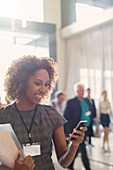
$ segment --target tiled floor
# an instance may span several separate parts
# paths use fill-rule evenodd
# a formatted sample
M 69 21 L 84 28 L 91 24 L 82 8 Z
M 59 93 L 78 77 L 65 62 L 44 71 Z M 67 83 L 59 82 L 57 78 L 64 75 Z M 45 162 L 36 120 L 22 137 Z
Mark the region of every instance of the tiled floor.
M 104 152 L 103 153 L 102 147 L 102 143 L 103 133 L 101 134 L 101 138 L 92 138 L 92 142 L 95 146 L 94 147 L 88 146 L 87 145 L 87 150 L 90 161 L 91 167 L 92 170 L 113 170 L 113 132 L 110 132 L 109 136 L 110 146 L 111 152 L 110 153 Z M 84 168 L 82 163 L 80 154 L 79 154 L 75 161 L 74 166 L 75 170 L 85 170 L 85 168 Z M 56 170 L 63 170 L 63 168 L 59 166 L 58 162 L 57 164 L 56 154 L 55 156 L 55 152 L 53 149 L 53 160 Z

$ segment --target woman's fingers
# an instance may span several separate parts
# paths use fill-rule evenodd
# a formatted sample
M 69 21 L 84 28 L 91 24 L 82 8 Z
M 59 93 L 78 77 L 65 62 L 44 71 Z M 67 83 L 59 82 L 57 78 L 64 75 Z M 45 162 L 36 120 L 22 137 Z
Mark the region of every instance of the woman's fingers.
M 18 155 L 15 161 L 16 162 L 20 161 L 22 154 L 20 150 L 18 151 Z
M 80 127 L 80 131 L 81 129 L 84 133 L 85 132 L 87 131 L 87 127 Z
M 87 131 L 87 127 L 80 127 L 80 130 L 78 130 L 74 129 L 72 134 L 70 134 L 68 135 L 72 138 L 66 138 L 66 140 L 71 142 L 74 144 L 72 145 L 78 146 L 82 143 L 84 139 L 85 133 Z
M 32 170 L 35 166 L 33 158 L 29 155 L 24 159 L 23 163 L 27 166 L 28 166 L 29 169 L 31 166 Z
M 67 140 L 72 142 L 76 144 L 78 144 L 82 143 L 83 139 L 84 141 L 85 132 L 87 131 L 87 127 L 81 127 L 80 130 L 78 130 L 74 129 L 72 134 L 69 134 L 69 136 L 74 140 L 72 140 L 68 138 L 67 139 Z
M 22 156 L 21 151 L 19 151 L 17 158 L 15 161 L 15 164 L 14 169 L 17 170 L 33 170 L 35 166 L 33 158 L 29 155 L 25 157 L 23 161 L 19 160 L 21 159 L 21 154 Z
M 72 141 L 76 139 L 79 140 L 83 140 L 85 135 L 84 133 L 79 135 L 75 134 L 77 135 L 73 134 L 69 134 L 70 137 L 74 138 Z

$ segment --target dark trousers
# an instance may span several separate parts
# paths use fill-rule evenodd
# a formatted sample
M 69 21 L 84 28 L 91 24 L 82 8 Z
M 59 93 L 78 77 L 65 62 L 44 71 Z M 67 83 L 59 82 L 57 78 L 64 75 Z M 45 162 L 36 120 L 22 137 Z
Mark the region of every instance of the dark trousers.
M 85 134 L 85 141 L 88 136 L 88 144 L 92 144 L 91 139 L 91 137 L 94 137 L 93 128 L 93 124 L 92 122 L 88 128 L 87 126 L 88 129 Z
M 75 159 L 77 156 L 79 152 L 81 152 L 81 156 L 83 164 L 86 170 L 91 170 L 90 167 L 89 159 L 88 158 L 86 148 L 83 140 L 83 143 L 81 143 L 77 151 L 73 161 L 72 162 L 68 168 L 72 168 L 74 164 Z

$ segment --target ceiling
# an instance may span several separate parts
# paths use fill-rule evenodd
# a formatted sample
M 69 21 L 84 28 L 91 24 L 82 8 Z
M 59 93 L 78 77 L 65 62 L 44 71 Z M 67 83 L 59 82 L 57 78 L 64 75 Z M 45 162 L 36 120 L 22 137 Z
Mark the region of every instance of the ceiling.
M 109 8 L 113 7 L 113 0 L 75 0 L 77 4 L 78 3 L 81 3 L 89 5 L 98 7 L 106 9 Z

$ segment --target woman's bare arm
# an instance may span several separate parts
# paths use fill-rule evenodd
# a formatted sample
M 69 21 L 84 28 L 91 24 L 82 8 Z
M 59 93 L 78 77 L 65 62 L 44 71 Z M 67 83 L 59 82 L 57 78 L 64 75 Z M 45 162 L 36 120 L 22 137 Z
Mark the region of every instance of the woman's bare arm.
M 60 127 L 54 131 L 54 135 L 53 138 L 55 146 L 56 154 L 57 154 L 57 158 L 61 166 L 65 168 L 68 167 L 73 160 L 78 148 L 80 143 L 82 143 L 83 140 L 85 135 L 84 133 L 87 129 L 88 128 L 84 127 L 80 129 L 84 131 L 74 131 L 80 134 L 80 136 L 72 135 L 74 136 L 70 135 L 76 139 L 74 140 L 72 140 L 72 143 L 68 149 L 67 148 L 66 141 L 65 137 L 64 130 L 63 126 L 62 126 Z M 68 139 L 68 141 L 71 141 L 71 140 Z
M 0 170 L 14 170 L 12 169 L 11 169 L 5 166 L 0 166 Z

